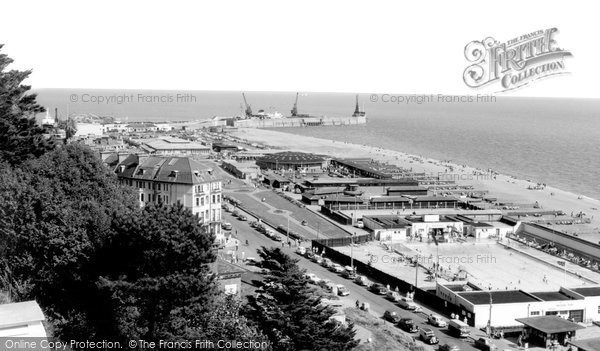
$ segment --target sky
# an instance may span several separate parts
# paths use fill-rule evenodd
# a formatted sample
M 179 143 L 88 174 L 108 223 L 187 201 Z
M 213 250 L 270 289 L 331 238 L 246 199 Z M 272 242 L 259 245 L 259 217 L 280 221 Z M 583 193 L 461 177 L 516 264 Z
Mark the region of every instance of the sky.
M 600 77 L 600 46 L 596 44 L 597 36 L 595 3 L 554 1 L 417 1 L 413 2 L 391 1 L 187 1 L 3 1 L 0 40 L 5 46 L 1 51 L 16 60 L 10 68 L 34 70 L 27 83 L 36 88 L 76 88 L 343 92 L 422 94 L 461 94 L 490 93 L 500 89 L 473 90 L 463 83 L 463 72 L 468 65 L 463 49 L 468 42 L 491 37 L 502 42 L 537 30 L 555 27 L 560 31 L 555 37 L 558 46 L 571 51 L 573 56 L 565 60 L 566 70 L 571 73 L 538 81 L 525 88 L 507 93 L 516 96 L 578 97 L 599 98 L 600 92 L 596 87 Z

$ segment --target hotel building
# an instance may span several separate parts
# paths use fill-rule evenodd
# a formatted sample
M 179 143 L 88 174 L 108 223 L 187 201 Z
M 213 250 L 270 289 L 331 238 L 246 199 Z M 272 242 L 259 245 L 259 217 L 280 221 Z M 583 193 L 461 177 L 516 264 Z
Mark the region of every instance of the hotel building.
M 216 242 L 224 243 L 224 235 L 221 228 L 222 180 L 214 176 L 211 164 L 199 162 L 186 157 L 160 157 L 144 155 L 136 155 L 132 154 L 127 157 L 114 168 L 120 182 L 136 188 L 138 192 L 138 200 L 141 206 L 152 203 L 180 204 L 189 209 L 198 216 L 199 220 L 206 228 L 207 232 L 215 234 Z

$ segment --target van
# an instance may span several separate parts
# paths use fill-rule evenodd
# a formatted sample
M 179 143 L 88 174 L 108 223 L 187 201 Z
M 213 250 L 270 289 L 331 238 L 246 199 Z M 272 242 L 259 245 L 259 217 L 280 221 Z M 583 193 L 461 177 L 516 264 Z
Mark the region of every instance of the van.
M 419 336 L 422 341 L 431 345 L 432 344 L 437 344 L 438 342 L 437 338 L 433 330 L 429 328 L 421 328 L 419 331 Z
M 465 323 L 461 321 L 456 319 L 451 319 L 448 325 L 448 327 L 449 333 L 455 335 L 456 337 L 460 337 L 465 338 L 470 336 L 470 327 Z

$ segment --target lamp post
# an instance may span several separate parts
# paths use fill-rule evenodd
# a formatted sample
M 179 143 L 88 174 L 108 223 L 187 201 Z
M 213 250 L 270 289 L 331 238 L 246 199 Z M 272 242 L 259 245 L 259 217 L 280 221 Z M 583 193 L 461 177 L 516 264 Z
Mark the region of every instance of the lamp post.
M 351 237 L 351 266 L 352 270 L 354 270 L 353 261 L 353 249 L 354 241 L 354 237 L 356 234 L 356 232 L 355 231 Z
M 492 306 L 493 302 L 491 290 L 488 291 L 488 292 L 490 300 L 489 316 L 487 326 L 487 331 L 488 337 L 491 336 L 491 326 L 492 310 Z

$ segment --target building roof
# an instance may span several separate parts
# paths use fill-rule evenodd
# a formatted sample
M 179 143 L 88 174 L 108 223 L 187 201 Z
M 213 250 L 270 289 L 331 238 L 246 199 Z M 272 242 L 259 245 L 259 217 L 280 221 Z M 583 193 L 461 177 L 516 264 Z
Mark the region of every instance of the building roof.
M 280 152 L 263 156 L 256 161 L 263 163 L 293 164 L 312 164 L 310 163 L 319 164 L 325 161 L 324 157 L 319 155 L 299 152 Z
M 0 305 L 0 328 L 5 328 L 29 323 L 39 321 L 43 321 L 45 318 L 41 309 L 36 301 L 27 301 L 24 302 L 4 304 Z
M 408 198 L 401 196 L 380 196 L 376 197 L 372 197 L 369 202 L 376 203 L 382 203 L 399 202 L 408 203 L 410 200 Z
M 567 320 L 557 316 L 540 316 L 536 317 L 522 318 L 514 319 L 517 321 L 527 326 L 540 331 L 547 334 L 552 334 L 557 333 L 574 331 L 580 329 L 584 329 L 584 327 L 576 323 Z
M 235 275 L 240 275 L 246 272 L 246 270 L 219 257 L 216 261 L 211 264 L 212 270 L 220 277 Z
M 412 226 L 412 223 L 396 215 L 383 215 L 381 216 L 364 216 L 365 220 L 367 218 L 380 227 L 386 229 L 399 228 L 403 228 Z
M 600 296 L 600 286 L 596 286 L 598 287 L 589 287 L 573 288 L 569 290 L 571 290 L 583 296 L 587 297 Z
M 196 161 L 187 157 L 163 157 L 140 155 L 135 155 L 130 155 L 118 165 L 115 170 L 119 178 L 124 178 L 138 180 L 144 180 L 166 182 L 191 185 L 211 182 L 219 180 L 213 173 L 213 165 L 206 163 Z
M 425 187 L 412 185 L 403 185 L 401 186 L 390 186 L 387 190 L 390 192 L 413 191 L 425 191 L 429 190 Z
M 522 303 L 525 302 L 537 302 L 539 300 L 528 294 L 520 290 L 506 290 L 508 291 L 499 290 L 497 291 L 479 291 L 458 293 L 459 296 L 476 305 L 484 305 L 490 303 L 490 292 L 492 296 L 492 304 Z
M 600 351 L 600 338 L 592 338 L 590 339 L 586 339 L 570 341 L 570 344 L 578 348 L 578 350 L 583 351 Z
M 155 151 L 162 151 L 185 150 L 210 150 L 210 148 L 197 142 L 195 142 L 179 138 L 171 137 L 164 137 L 162 138 L 141 139 L 135 140 L 140 144 Z
M 544 301 L 556 301 L 571 300 L 572 298 L 566 295 L 559 291 L 555 292 L 535 292 L 531 293 L 531 294 L 540 299 Z

